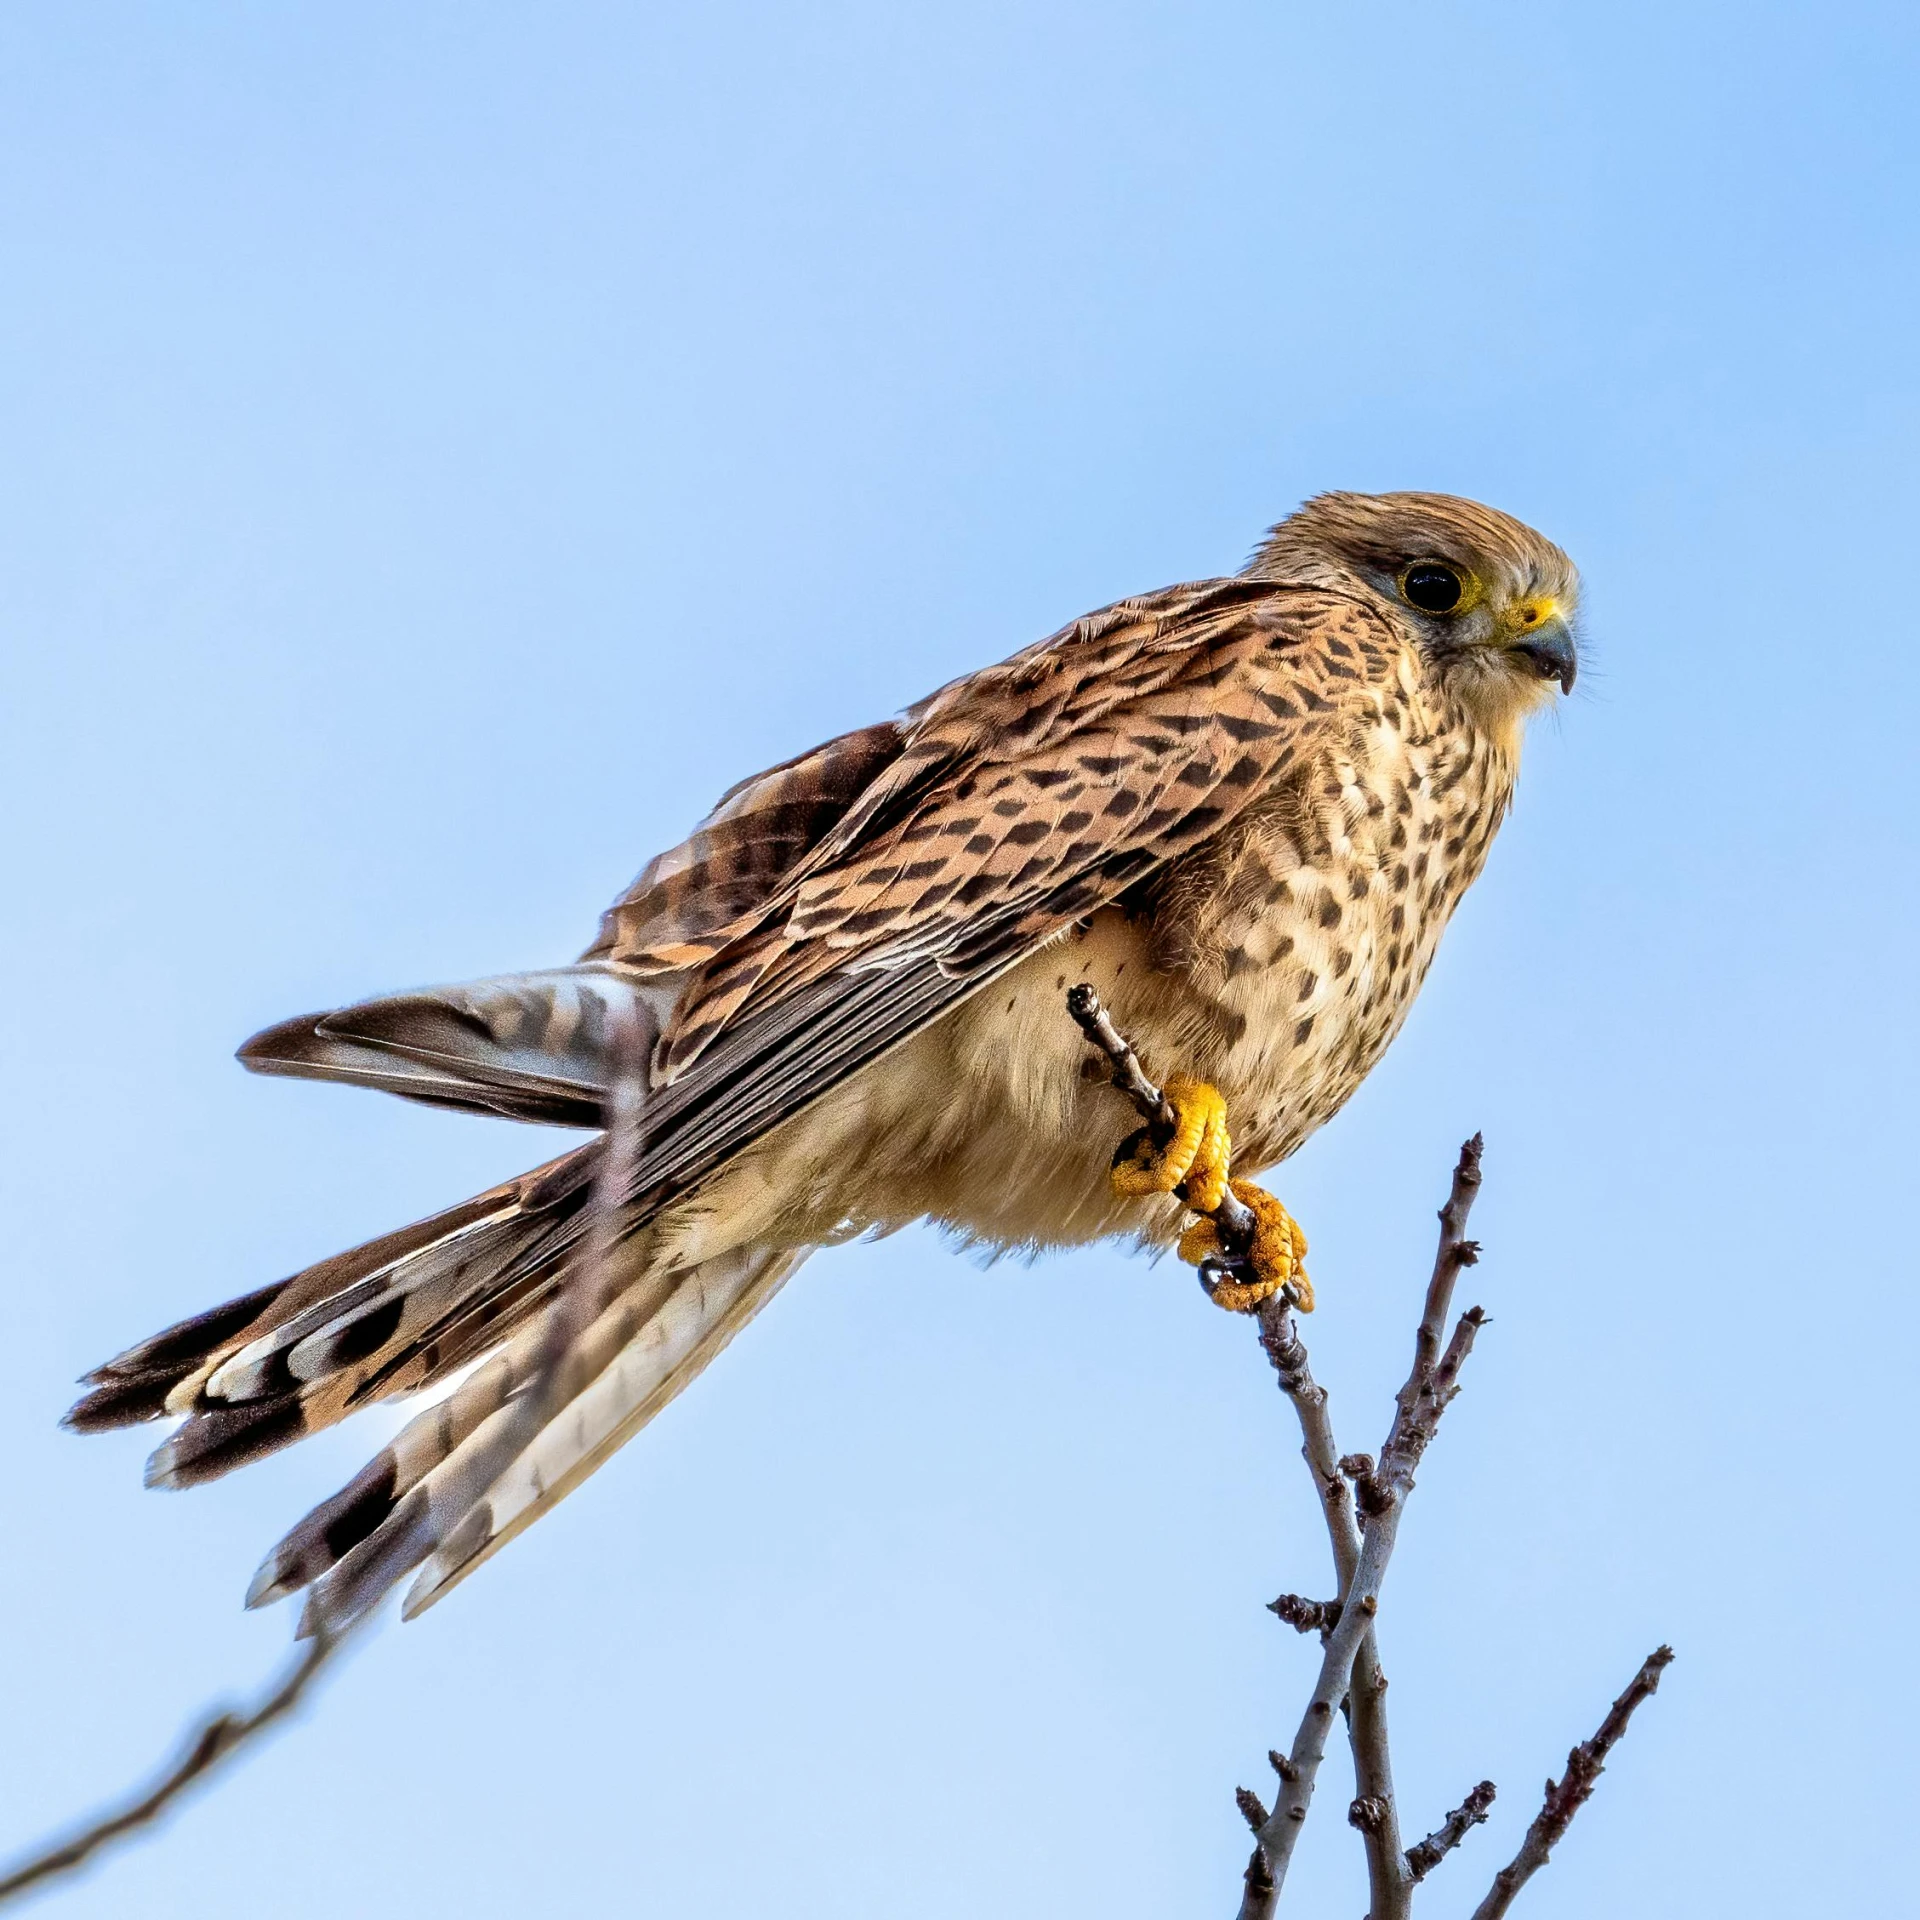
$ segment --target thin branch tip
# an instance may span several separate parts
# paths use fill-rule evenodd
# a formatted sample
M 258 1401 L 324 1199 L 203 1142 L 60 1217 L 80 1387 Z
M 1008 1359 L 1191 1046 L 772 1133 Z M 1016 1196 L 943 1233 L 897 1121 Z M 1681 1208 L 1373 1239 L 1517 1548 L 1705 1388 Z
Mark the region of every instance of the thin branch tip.
M 184 1742 L 178 1758 L 145 1792 L 0 1875 L 0 1905 L 81 1867 L 110 1842 L 157 1821 L 182 1795 L 265 1730 L 295 1710 L 318 1675 L 344 1644 L 349 1630 L 319 1631 L 299 1644 L 299 1652 L 258 1704 L 245 1711 L 222 1708 L 211 1711 Z
M 1470 1791 L 1461 1804 L 1447 1815 L 1440 1827 L 1406 1851 L 1405 1868 L 1409 1881 L 1416 1884 L 1432 1872 L 1448 1852 L 1459 1846 L 1474 1826 L 1485 1823 L 1497 1794 L 1495 1783 L 1483 1779 Z
M 1590 1799 L 1612 1749 L 1624 1735 L 1634 1711 L 1658 1690 L 1661 1676 L 1674 1659 L 1673 1649 L 1664 1643 L 1647 1656 L 1629 1684 L 1613 1702 L 1594 1735 L 1572 1748 L 1561 1780 L 1547 1780 L 1541 1811 L 1535 1816 L 1514 1859 L 1496 1875 L 1492 1886 L 1471 1920 L 1502 1920 L 1522 1887 L 1544 1864 L 1582 1806 Z

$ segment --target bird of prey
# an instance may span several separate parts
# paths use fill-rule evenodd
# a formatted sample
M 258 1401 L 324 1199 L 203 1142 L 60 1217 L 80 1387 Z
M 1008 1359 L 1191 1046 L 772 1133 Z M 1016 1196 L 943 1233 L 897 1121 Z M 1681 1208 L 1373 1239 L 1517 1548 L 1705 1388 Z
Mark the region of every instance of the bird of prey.
M 1116 1237 L 1166 1247 L 1227 1176 L 1227 1114 L 1242 1170 L 1279 1163 L 1345 1102 L 1402 1024 L 1446 925 L 1511 803 L 1525 718 L 1574 685 L 1577 574 L 1559 547 L 1500 512 L 1443 495 L 1326 493 L 1272 529 L 1243 571 L 1120 601 L 878 723 L 735 785 L 689 839 L 648 864 L 577 964 L 375 1000 L 278 1024 L 241 1048 L 251 1070 L 353 1083 L 460 1110 L 597 1131 L 595 1138 L 507 1184 L 168 1329 L 95 1371 L 67 1423 L 84 1432 L 179 1415 L 148 1467 L 150 1485 L 202 1483 L 383 1398 L 430 1396 L 392 1443 L 270 1552 L 247 1596 L 256 1605 L 307 1589 L 303 1631 L 338 1629 L 413 1574 L 404 1612 L 417 1613 L 575 1486 L 681 1391 L 817 1247 L 924 1218 L 991 1250 L 1038 1250 Z M 1175 1138 L 1113 1154 L 1117 1101 L 1062 1003 L 1085 981 L 1150 1061 L 1178 1068 Z M 1244 1307 L 1285 1283 L 1308 1305 L 1299 1233 L 1276 1200 L 1245 1184 L 1261 1222 L 1253 1281 L 1223 1302 Z

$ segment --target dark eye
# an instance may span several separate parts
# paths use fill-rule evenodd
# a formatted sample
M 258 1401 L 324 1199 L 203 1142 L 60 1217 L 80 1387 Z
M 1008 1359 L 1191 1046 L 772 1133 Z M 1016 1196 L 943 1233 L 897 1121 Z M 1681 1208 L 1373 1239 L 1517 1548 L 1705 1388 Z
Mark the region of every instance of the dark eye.
M 1464 590 L 1462 579 L 1454 569 L 1442 563 L 1429 561 L 1416 563 L 1408 569 L 1402 580 L 1404 598 L 1414 607 L 1430 613 L 1446 613 L 1459 606 Z

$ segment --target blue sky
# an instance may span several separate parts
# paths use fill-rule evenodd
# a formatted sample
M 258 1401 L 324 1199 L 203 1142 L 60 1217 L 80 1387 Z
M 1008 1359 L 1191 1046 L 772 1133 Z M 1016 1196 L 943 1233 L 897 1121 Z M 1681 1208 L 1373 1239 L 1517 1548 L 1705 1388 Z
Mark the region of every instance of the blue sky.
M 1431 1914 L 1467 1913 L 1566 1752 L 1658 1640 L 1681 1656 L 1524 1910 L 1540 1917 L 1893 1911 L 1909 1899 L 1914 1762 L 1913 1265 L 1917 421 L 1915 15 L 1894 5 L 609 5 L 12 6 L 0 26 L 0 776 L 4 1039 L 0 1851 L 143 1773 L 203 1700 L 272 1669 L 289 1621 L 238 1610 L 258 1554 L 376 1444 L 384 1414 L 191 1496 L 141 1492 L 146 1433 L 82 1443 L 55 1429 L 78 1371 L 156 1327 L 529 1165 L 552 1140 L 342 1091 L 248 1080 L 232 1046 L 296 1009 L 571 957 L 612 894 L 733 780 L 1127 592 L 1235 567 L 1264 525 L 1326 486 L 1455 489 L 1518 512 L 1569 547 L 1586 572 L 1592 671 L 1531 745 L 1519 805 L 1397 1048 L 1276 1184 L 1315 1240 L 1314 1352 L 1347 1447 L 1379 1442 L 1455 1145 L 1486 1130 L 1484 1337 L 1404 1526 L 1382 1617 L 1406 1823 L 1420 1832 L 1484 1774 L 1503 1788 L 1493 1821 L 1429 1885 Z M 1247 1845 L 1230 1793 L 1293 1728 L 1315 1658 L 1260 1603 L 1326 1578 L 1293 1426 L 1245 1327 L 1205 1308 L 1186 1273 L 1104 1252 L 984 1272 L 915 1232 L 817 1260 L 683 1403 L 446 1606 L 365 1646 L 302 1725 L 58 1901 L 69 1915 L 354 1914 L 1040 1915 L 1229 1912 Z M 1336 1766 L 1296 1869 L 1299 1912 L 1364 1904 Z

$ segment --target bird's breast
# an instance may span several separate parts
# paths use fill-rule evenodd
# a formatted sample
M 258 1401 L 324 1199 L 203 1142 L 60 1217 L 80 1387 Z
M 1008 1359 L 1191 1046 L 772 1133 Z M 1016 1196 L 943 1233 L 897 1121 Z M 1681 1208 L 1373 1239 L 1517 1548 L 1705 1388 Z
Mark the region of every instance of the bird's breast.
M 1401 1026 L 1455 904 L 1482 865 L 1507 792 L 1472 763 L 1391 739 L 1370 754 L 1364 741 L 1312 770 L 1312 783 L 1175 864 L 1147 900 L 1106 909 L 1019 965 L 826 1099 L 752 1155 L 767 1193 L 811 1195 L 792 1232 L 811 1238 L 832 1227 L 893 1226 L 928 1215 L 973 1241 L 1009 1248 L 1072 1244 L 1124 1232 L 1169 1241 L 1183 1217 L 1179 1204 L 1116 1200 L 1106 1177 L 1114 1147 L 1138 1122 L 1066 1012 L 1067 989 L 1084 980 L 1100 994 L 1156 1079 L 1181 1074 L 1213 1081 L 1227 1097 L 1236 1164 L 1249 1172 L 1287 1157 L 1350 1096 Z

